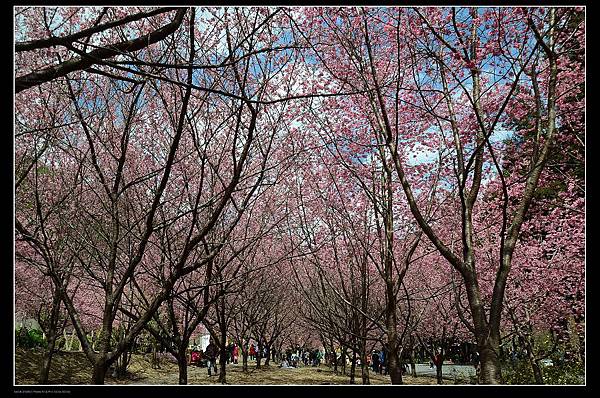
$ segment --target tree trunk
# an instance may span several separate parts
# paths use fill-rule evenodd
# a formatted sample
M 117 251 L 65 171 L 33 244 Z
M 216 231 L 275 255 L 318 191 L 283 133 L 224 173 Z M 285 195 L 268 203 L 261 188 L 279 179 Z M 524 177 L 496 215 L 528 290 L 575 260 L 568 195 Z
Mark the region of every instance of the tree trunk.
M 501 384 L 501 374 L 499 356 L 499 341 L 490 337 L 484 340 L 483 344 L 479 344 L 480 356 L 480 364 L 481 368 L 480 375 L 480 383 L 485 384 Z
M 395 342 L 388 343 L 387 362 L 387 369 L 391 379 L 391 384 L 396 385 L 403 384 L 402 375 L 402 371 L 398 353 L 398 349 Z
M 533 344 L 529 336 L 526 337 L 527 344 L 526 347 L 528 359 L 534 375 L 535 384 L 541 385 L 545 384 L 543 379 L 542 370 L 539 364 L 538 360 L 536 360 L 533 349 Z
M 105 322 L 103 325 L 102 331 L 99 337 L 99 353 L 93 361 L 93 367 L 92 384 L 96 384 L 103 385 L 105 380 L 106 374 L 113 362 L 115 362 L 117 358 L 112 358 L 109 363 L 109 356 L 111 340 L 111 333 L 110 324 Z
M 118 358 L 116 362 L 116 376 L 119 377 L 125 377 L 126 375 L 127 368 L 129 364 L 131 357 L 131 353 L 128 349 L 124 351 L 121 354 Z
M 177 360 L 179 373 L 178 384 L 181 385 L 187 385 L 188 374 L 187 355 L 186 351 L 180 347 L 178 351 L 178 356 Z
M 338 370 L 338 363 L 337 354 L 335 350 L 332 346 L 332 356 L 333 360 L 334 374 L 337 374 Z
M 541 367 L 540 366 L 538 361 L 532 358 L 530 361 L 533 372 L 534 378 L 536 384 L 541 385 L 545 384 L 544 381 Z
M 391 171 L 386 163 L 384 178 L 386 185 L 385 216 L 384 221 L 386 241 L 384 256 L 385 284 L 385 293 L 386 305 L 385 309 L 386 323 L 386 330 L 388 346 L 387 359 L 387 369 L 393 385 L 403 384 L 401 364 L 399 353 L 399 338 L 397 329 L 398 325 L 396 313 L 397 307 L 396 303 L 397 299 L 395 289 L 396 284 L 393 278 L 394 262 L 393 248 L 394 230 L 392 201 L 391 176 Z
M 523 336 L 528 359 L 534 375 L 535 384 L 542 385 L 544 384 L 541 367 L 540 367 L 539 363 L 536 359 L 534 353 L 534 342 L 530 335 L 526 336 Z M 528 322 L 529 320 L 529 315 L 530 314 L 526 313 Z M 530 328 L 531 331 L 531 325 Z
M 230 354 L 227 345 L 227 335 L 225 327 L 220 327 L 220 344 L 219 367 L 219 373 L 218 382 L 224 384 L 226 383 L 226 367 Z M 227 324 L 223 318 L 221 322 L 222 325 Z
M 499 351 L 500 334 L 499 331 L 499 316 L 495 320 L 495 326 L 487 321 L 483 304 L 481 300 L 478 282 L 476 276 L 473 272 L 467 272 L 464 277 L 467 296 L 473 319 L 474 333 L 476 338 L 480 361 L 480 369 L 479 382 L 482 384 L 501 384 L 501 375 Z M 473 265 L 468 266 L 473 268 Z
M 152 346 L 152 368 L 155 369 L 160 369 L 160 362 L 158 354 L 158 348 L 157 343 L 153 343 Z
M 370 385 L 369 370 L 367 358 L 366 347 L 366 341 L 364 341 L 363 347 L 361 351 L 361 366 L 362 384 L 365 385 Z
M 356 362 L 356 358 L 357 356 L 355 351 L 353 350 L 352 358 L 351 362 L 350 377 L 350 384 L 355 384 L 355 376 Z
M 44 354 L 44 359 L 43 357 L 39 378 L 39 384 L 48 384 L 49 374 L 51 362 L 54 350 L 57 337 L 55 332 L 51 332 L 48 336 L 48 346 L 47 350 Z
M 218 382 L 224 384 L 226 384 L 226 371 L 227 359 L 229 355 L 229 351 L 228 353 L 225 343 L 224 345 L 225 339 L 222 340 L 222 341 L 225 348 L 221 350 L 219 357 L 219 373 Z
M 259 369 L 261 368 L 261 361 L 263 349 L 263 347 L 261 343 L 259 343 L 257 347 L 256 358 L 256 368 Z
M 264 365 L 267 366 L 269 366 L 271 353 L 271 347 L 268 345 L 266 345 L 265 348 L 266 350 L 265 361 Z
M 409 340 L 410 346 L 409 357 L 411 372 L 411 376 L 413 377 L 417 377 L 416 369 L 415 356 L 415 346 L 414 337 L 411 333 Z
M 39 381 L 40 384 L 47 384 L 48 382 L 50 367 L 57 338 L 59 333 L 58 329 L 59 315 L 61 304 L 61 289 L 54 287 L 52 307 L 48 326 L 46 330 L 48 333 L 46 337 L 48 344 L 47 350 L 44 354 L 40 370 Z
M 101 360 L 96 363 L 93 366 L 92 384 L 99 385 L 103 385 L 106 375 L 108 369 L 108 365 L 106 361 L 107 360 Z
M 248 372 L 248 351 L 243 351 L 242 354 L 242 361 L 243 359 L 242 368 L 243 372 Z

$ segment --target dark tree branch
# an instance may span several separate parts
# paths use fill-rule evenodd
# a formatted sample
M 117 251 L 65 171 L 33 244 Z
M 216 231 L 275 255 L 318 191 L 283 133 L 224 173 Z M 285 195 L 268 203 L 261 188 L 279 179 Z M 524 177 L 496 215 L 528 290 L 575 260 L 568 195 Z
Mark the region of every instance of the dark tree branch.
M 103 60 L 125 52 L 131 52 L 139 50 L 164 39 L 178 29 L 188 8 L 180 8 L 173 21 L 166 25 L 146 35 L 130 40 L 118 43 L 109 47 L 99 48 L 88 53 L 86 57 L 78 57 L 41 70 L 17 77 L 15 80 L 15 91 L 16 93 L 66 75 L 72 72 L 86 69 L 95 64 L 94 59 Z

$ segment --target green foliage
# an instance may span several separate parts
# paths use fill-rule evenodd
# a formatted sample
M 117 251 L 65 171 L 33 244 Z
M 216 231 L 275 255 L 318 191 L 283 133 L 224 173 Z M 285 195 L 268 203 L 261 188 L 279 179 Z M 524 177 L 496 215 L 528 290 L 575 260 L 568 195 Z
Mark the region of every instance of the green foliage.
M 71 349 L 71 350 L 76 351 L 80 350 L 81 348 L 81 346 L 78 338 L 73 338 Z
M 583 384 L 584 382 L 585 369 L 583 363 L 578 361 L 562 361 L 564 362 L 551 366 L 545 367 L 543 370 L 543 376 L 546 384 Z
M 540 185 L 536 190 L 534 195 L 535 199 L 539 200 L 550 199 L 556 199 L 559 193 L 565 191 L 567 187 L 564 181 L 552 181 L 544 185 Z
M 42 165 L 37 168 L 38 174 L 42 175 L 51 174 L 51 170 L 48 166 Z
M 64 350 L 66 346 L 66 340 L 63 335 L 61 335 L 56 338 L 55 347 L 55 349 L 60 350 Z
M 144 330 L 134 341 L 132 348 L 132 352 L 144 354 L 152 352 L 152 347 L 158 343 L 154 337 Z
M 69 344 L 71 344 L 70 351 L 77 351 L 81 349 L 79 339 L 70 335 L 66 339 L 64 335 L 60 335 L 56 337 L 55 348 L 57 350 L 65 350 L 65 351 L 69 348 Z
M 574 347 L 572 343 L 560 342 L 556 345 L 556 338 L 550 331 L 539 331 L 534 334 L 534 353 L 544 358 L 539 363 L 545 384 L 555 385 L 572 384 L 584 384 L 585 369 L 583 361 L 572 353 L 577 351 L 577 347 Z M 526 357 L 526 351 L 520 348 L 518 360 L 512 361 L 506 357 L 502 364 L 502 373 L 505 384 L 536 384 L 530 362 Z
M 583 384 L 584 380 L 585 370 L 584 363 L 580 361 L 557 361 L 553 360 L 553 364 L 544 366 L 542 363 L 542 373 L 545 384 L 552 385 L 575 384 Z M 523 359 L 513 362 L 508 361 L 502 364 L 502 374 L 505 384 L 517 385 L 530 384 L 535 384 L 535 381 L 532 369 L 528 360 Z
M 502 374 L 503 379 L 505 384 L 516 385 L 530 384 L 534 384 L 534 377 L 533 372 L 529 363 L 527 360 L 519 360 L 515 361 L 508 361 L 502 364 L 501 368 Z
M 38 347 L 47 348 L 47 342 L 44 338 L 43 334 L 40 330 L 34 329 L 29 330 L 23 326 L 22 328 L 15 330 L 16 338 L 16 346 L 23 348 L 33 348 Z

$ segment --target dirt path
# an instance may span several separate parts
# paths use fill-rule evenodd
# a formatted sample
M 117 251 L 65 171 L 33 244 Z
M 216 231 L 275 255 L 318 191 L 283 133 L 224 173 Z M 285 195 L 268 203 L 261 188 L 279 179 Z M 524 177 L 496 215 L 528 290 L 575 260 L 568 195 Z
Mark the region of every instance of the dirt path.
M 284 369 L 272 366 L 255 369 L 255 363 L 251 361 L 249 372 L 243 373 L 241 364 L 227 366 L 227 383 L 232 385 L 265 384 L 269 385 L 278 384 L 316 385 L 329 384 L 349 384 L 349 376 L 335 375 L 331 369 L 323 364 L 320 368 L 308 367 Z M 128 377 L 124 379 L 117 379 L 107 376 L 105 384 L 134 384 L 147 385 L 152 384 L 169 385 L 178 383 L 178 373 L 177 364 L 162 359 L 160 369 L 152 369 L 149 356 L 134 354 L 128 370 Z M 83 352 L 61 352 L 56 354 L 53 360 L 48 384 L 88 384 L 91 379 L 91 367 Z M 39 367 L 41 355 L 40 351 L 17 349 L 15 359 L 16 384 L 37 384 L 36 379 Z M 188 372 L 188 384 L 204 385 L 209 384 L 218 384 L 216 376 L 209 377 L 206 368 L 189 367 Z M 435 384 L 435 379 L 428 377 L 417 377 L 405 376 L 405 384 Z M 376 375 L 370 374 L 371 384 L 390 384 L 389 376 Z M 362 382 L 359 372 L 356 377 L 356 384 Z

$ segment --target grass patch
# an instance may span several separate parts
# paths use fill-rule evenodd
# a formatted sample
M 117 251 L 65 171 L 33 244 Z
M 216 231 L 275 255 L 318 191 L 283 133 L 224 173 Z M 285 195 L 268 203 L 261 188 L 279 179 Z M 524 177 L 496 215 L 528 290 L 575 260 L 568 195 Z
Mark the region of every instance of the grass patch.
M 264 385 L 340 385 L 349 384 L 350 379 L 348 375 L 334 374 L 333 369 L 323 365 L 319 367 L 304 367 L 288 369 L 283 369 L 273 365 L 256 369 L 254 361 L 249 361 L 249 372 L 243 372 L 241 363 L 227 365 L 226 378 L 227 384 L 234 385 L 247 385 L 251 384 Z M 178 369 L 177 364 L 166 360 L 161 360 L 160 369 L 152 369 L 150 355 L 134 354 L 129 365 L 127 377 L 122 379 L 117 379 L 107 375 L 104 384 L 160 384 L 169 385 L 178 383 Z M 92 376 L 92 366 L 83 352 L 57 352 L 53 358 L 49 378 L 49 384 L 89 384 Z M 27 349 L 17 348 L 15 355 L 16 384 L 36 384 L 43 352 L 39 349 Z M 208 376 L 207 368 L 188 367 L 188 384 L 196 385 L 219 384 L 217 376 Z M 404 384 L 435 384 L 435 379 L 430 377 L 420 377 L 404 376 Z M 371 384 L 390 384 L 390 376 L 369 373 Z M 356 384 L 363 384 L 359 368 L 354 379 Z

